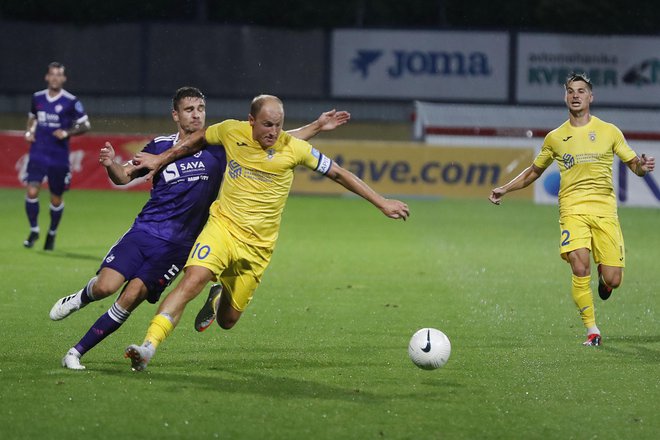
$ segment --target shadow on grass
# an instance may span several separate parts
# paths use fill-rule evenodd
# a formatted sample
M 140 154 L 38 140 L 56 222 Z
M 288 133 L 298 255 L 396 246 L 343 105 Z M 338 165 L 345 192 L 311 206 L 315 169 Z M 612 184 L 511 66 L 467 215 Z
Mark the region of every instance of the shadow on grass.
M 383 380 L 363 386 L 364 380 L 355 380 L 356 386 L 331 385 L 322 381 L 282 375 L 282 370 L 268 370 L 264 372 L 250 371 L 236 362 L 236 368 L 215 366 L 209 367 L 187 364 L 187 369 L 193 367 L 198 368 L 195 372 L 189 373 L 172 372 L 171 368 L 157 365 L 152 369 L 140 373 L 128 371 L 128 364 L 121 364 L 125 371 L 118 371 L 114 361 L 111 366 L 106 363 L 100 369 L 90 363 L 89 368 L 101 374 L 147 381 L 171 388 L 173 393 L 186 392 L 187 388 L 198 394 L 200 389 L 209 401 L 214 399 L 213 393 L 223 394 L 227 393 L 251 395 L 260 395 L 270 398 L 275 397 L 287 399 L 316 399 L 353 402 L 362 404 L 379 403 L 395 400 L 410 400 L 425 399 L 430 401 L 451 400 L 447 389 L 456 390 L 464 385 L 441 377 L 436 380 L 425 379 L 421 381 L 415 380 L 416 385 L 410 393 L 392 392 L 392 388 L 397 390 L 400 385 Z M 345 369 L 347 378 L 351 369 L 362 368 L 357 365 L 334 365 L 335 368 Z M 182 364 L 177 362 L 174 368 L 181 368 Z M 438 390 L 446 390 L 440 394 Z
M 660 346 L 655 346 L 649 345 L 660 343 L 660 335 L 646 336 L 634 335 L 632 336 L 611 336 L 606 338 L 602 349 L 617 356 L 625 357 L 629 357 L 633 356 L 641 361 L 656 364 L 660 362 Z
M 39 254 L 54 258 L 60 258 L 71 259 L 84 260 L 101 261 L 103 257 L 102 255 L 91 255 L 79 253 L 71 252 L 65 252 L 67 251 L 61 252 L 56 250 L 54 251 L 46 251 L 40 250 Z

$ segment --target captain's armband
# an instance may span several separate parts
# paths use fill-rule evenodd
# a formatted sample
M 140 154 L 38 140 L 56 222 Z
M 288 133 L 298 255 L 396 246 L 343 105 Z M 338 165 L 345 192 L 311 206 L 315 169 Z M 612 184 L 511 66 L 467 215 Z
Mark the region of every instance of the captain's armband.
M 315 170 L 317 172 L 324 175 L 327 174 L 330 169 L 332 164 L 332 160 L 326 156 L 322 154 L 320 154 L 318 164 Z

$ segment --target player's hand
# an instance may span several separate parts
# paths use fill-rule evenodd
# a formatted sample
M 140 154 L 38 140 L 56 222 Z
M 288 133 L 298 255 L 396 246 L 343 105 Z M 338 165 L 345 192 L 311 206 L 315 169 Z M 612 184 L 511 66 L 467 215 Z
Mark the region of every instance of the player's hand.
M 330 110 L 330 111 L 322 113 L 317 120 L 317 122 L 319 125 L 319 131 L 328 131 L 333 130 L 339 126 L 343 125 L 349 121 L 351 116 L 349 112 L 345 111 L 338 111 L 335 109 Z
M 33 143 L 35 140 L 35 133 L 30 130 L 27 130 L 25 134 L 25 140 L 29 143 Z
M 115 156 L 115 152 L 113 147 L 110 142 L 106 141 L 105 146 L 100 149 L 99 156 L 99 163 L 105 167 L 111 166 L 114 162 Z
M 391 199 L 387 199 L 384 204 L 380 209 L 388 217 L 394 219 L 403 219 L 404 221 L 408 218 L 410 214 L 408 205 L 400 201 Z
M 145 180 L 148 181 L 152 180 L 153 178 L 164 165 L 162 158 L 158 155 L 154 155 L 149 153 L 143 152 L 138 152 L 134 157 L 132 161 L 133 165 L 135 165 L 137 170 L 144 169 L 150 170 L 145 176 Z
M 53 132 L 53 136 L 60 140 L 62 140 L 68 138 L 69 136 L 68 132 L 62 129 L 58 129 Z
M 491 195 L 490 193 L 489 200 L 494 204 L 499 205 L 501 202 L 503 197 L 506 193 L 507 192 L 500 187 L 492 190 Z
M 646 173 L 651 172 L 654 170 L 655 166 L 655 158 L 651 156 L 647 156 L 644 154 L 642 154 L 640 160 L 640 166 L 642 170 Z

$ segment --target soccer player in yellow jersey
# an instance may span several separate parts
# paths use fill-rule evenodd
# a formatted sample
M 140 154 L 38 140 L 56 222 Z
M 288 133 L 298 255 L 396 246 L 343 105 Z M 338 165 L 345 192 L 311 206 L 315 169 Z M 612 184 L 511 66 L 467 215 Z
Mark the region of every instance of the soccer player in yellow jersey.
M 308 143 L 282 131 L 284 120 L 284 108 L 280 99 L 270 95 L 260 95 L 253 99 L 247 121 L 227 120 L 194 133 L 183 139 L 167 151 L 157 156 L 138 155 L 135 160 L 143 167 L 152 168 L 152 173 L 177 158 L 194 153 L 208 144 L 223 144 L 227 155 L 227 168 L 218 199 L 211 206 L 209 220 L 197 239 L 186 263 L 184 277 L 161 304 L 149 327 L 143 345 L 130 345 L 124 355 L 131 359 L 133 370 L 144 370 L 158 346 L 172 331 L 179 321 L 186 305 L 202 291 L 209 281 L 216 280 L 221 283 L 210 290 L 210 295 L 195 322 L 196 329 L 202 332 L 215 318 L 222 329 L 230 329 L 235 325 L 250 302 L 271 257 L 278 234 L 282 213 L 293 179 L 293 170 L 299 164 L 323 174 L 369 201 L 390 218 L 405 220 L 409 215 L 408 205 L 400 201 L 387 199 L 375 192 L 355 175 L 339 166 Z
M 510 182 L 492 190 L 489 200 L 495 204 L 499 204 L 506 193 L 524 188 L 534 182 L 555 159 L 558 163 L 561 177 L 558 197 L 560 217 L 560 256 L 572 266 L 572 296 L 587 332 L 586 346 L 601 346 L 601 336 L 595 320 L 593 297 L 590 285 L 590 251 L 598 267 L 599 279 L 599 295 L 605 301 L 621 283 L 625 264 L 624 242 L 618 219 L 616 201 L 612 178 L 612 168 L 615 153 L 637 176 L 643 176 L 654 169 L 655 162 L 653 157 L 639 156 L 628 146 L 622 133 L 615 125 L 605 122 L 590 114 L 590 105 L 593 99 L 591 82 L 586 75 L 573 73 L 567 79 L 565 86 L 565 100 L 569 113 L 569 120 L 546 135 L 541 151 L 532 164 Z

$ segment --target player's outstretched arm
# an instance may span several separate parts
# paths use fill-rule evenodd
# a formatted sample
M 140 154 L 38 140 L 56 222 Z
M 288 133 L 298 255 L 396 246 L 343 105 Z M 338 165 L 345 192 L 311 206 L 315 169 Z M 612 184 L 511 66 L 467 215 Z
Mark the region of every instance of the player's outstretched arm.
M 321 131 L 330 131 L 346 123 L 350 120 L 350 113 L 346 111 L 338 111 L 332 108 L 332 110 L 322 113 L 317 120 L 302 127 L 286 131 L 291 135 L 304 140 L 309 140 Z
M 345 187 L 347 189 L 362 197 L 367 200 L 383 212 L 389 218 L 406 220 L 410 214 L 408 205 L 400 201 L 392 199 L 387 199 L 376 192 L 364 182 L 352 173 L 333 162 L 331 167 L 326 176 Z
M 504 195 L 510 192 L 525 188 L 536 180 L 546 170 L 532 164 L 508 183 L 500 187 L 492 189 L 489 200 L 496 205 L 500 204 Z
M 158 155 L 148 154 L 150 153 L 140 152 L 135 155 L 133 159 L 133 163 L 138 170 L 149 170 L 146 176 L 146 181 L 151 180 L 156 173 L 166 165 L 180 158 L 194 154 L 204 148 L 207 144 L 205 137 L 205 129 L 201 129 L 181 139 L 169 149 Z
M 655 167 L 655 158 L 651 156 L 647 156 L 643 153 L 640 157 L 636 157 L 631 160 L 627 164 L 630 170 L 637 175 L 641 177 L 645 176 L 648 173 L 653 171 Z
M 106 168 L 106 171 L 111 181 L 117 185 L 125 185 L 142 174 L 136 168 L 131 161 L 121 165 L 115 161 L 116 154 L 111 143 L 106 141 L 105 145 L 100 149 L 99 156 L 99 163 Z

